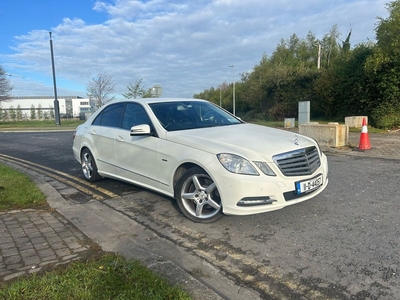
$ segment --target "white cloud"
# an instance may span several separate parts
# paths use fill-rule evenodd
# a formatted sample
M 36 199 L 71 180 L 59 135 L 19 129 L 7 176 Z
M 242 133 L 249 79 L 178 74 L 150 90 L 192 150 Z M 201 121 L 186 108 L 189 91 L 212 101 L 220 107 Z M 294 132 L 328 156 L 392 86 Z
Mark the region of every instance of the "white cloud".
M 321 39 L 336 23 L 344 38 L 352 27 L 352 44 L 375 38 L 373 30 L 377 16 L 386 16 L 385 1 L 377 0 L 330 1 L 312 0 L 302 2 L 290 0 L 273 1 L 257 0 L 217 0 L 213 1 L 151 0 L 146 2 L 125 0 L 117 0 L 112 4 L 102 1 L 95 2 L 94 10 L 108 14 L 109 18 L 104 24 L 87 24 L 85 20 L 65 18 L 62 23 L 52 29 L 54 54 L 58 87 L 69 90 L 74 94 L 85 95 L 85 86 L 88 81 L 99 73 L 109 73 L 117 83 L 117 94 L 124 93 L 129 82 L 133 83 L 141 78 L 148 89 L 155 84 L 161 84 L 165 97 L 181 96 L 189 97 L 213 86 L 217 86 L 224 81 L 232 82 L 232 70 L 228 65 L 235 64 L 235 78 L 239 81 L 239 73 L 251 70 L 258 63 L 264 53 L 270 56 L 280 40 L 289 38 L 293 33 L 303 39 L 310 30 Z M 14 48 L 15 54 L 1 56 L 5 68 L 14 73 L 37 74 L 48 79 L 33 86 L 31 81 L 27 84 L 15 84 L 14 95 L 51 95 L 51 67 L 48 31 L 37 29 L 16 38 L 18 45 Z M 40 87 L 49 84 L 47 88 Z

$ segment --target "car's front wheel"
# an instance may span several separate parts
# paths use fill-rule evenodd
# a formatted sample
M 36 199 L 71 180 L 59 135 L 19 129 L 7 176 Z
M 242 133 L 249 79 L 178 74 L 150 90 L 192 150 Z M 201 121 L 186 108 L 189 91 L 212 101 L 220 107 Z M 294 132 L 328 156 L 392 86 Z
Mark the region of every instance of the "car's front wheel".
M 83 174 L 88 181 L 93 182 L 102 179 L 98 172 L 97 166 L 94 158 L 92 154 L 89 149 L 85 149 L 82 151 L 81 158 L 81 165 Z
M 222 218 L 222 202 L 217 188 L 214 182 L 208 174 L 200 168 L 194 167 L 185 172 L 176 185 L 175 196 L 179 207 L 183 214 L 194 222 L 205 223 L 210 223 Z

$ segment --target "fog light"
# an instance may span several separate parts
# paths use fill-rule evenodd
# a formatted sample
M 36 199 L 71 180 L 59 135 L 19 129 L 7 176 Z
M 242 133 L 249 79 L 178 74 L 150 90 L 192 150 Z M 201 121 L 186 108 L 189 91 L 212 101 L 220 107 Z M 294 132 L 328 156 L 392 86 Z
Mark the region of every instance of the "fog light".
M 278 200 L 271 199 L 270 197 L 266 196 L 264 197 L 247 197 L 240 200 L 237 204 L 237 206 L 254 206 L 270 204 L 277 201 Z

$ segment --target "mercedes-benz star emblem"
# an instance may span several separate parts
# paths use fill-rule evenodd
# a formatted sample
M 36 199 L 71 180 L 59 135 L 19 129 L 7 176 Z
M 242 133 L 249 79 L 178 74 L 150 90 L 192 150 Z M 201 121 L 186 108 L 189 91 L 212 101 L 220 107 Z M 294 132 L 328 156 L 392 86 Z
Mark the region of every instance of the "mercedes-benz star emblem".
M 299 145 L 298 142 L 298 137 L 299 136 L 295 135 L 293 141 L 293 142 L 295 145 Z

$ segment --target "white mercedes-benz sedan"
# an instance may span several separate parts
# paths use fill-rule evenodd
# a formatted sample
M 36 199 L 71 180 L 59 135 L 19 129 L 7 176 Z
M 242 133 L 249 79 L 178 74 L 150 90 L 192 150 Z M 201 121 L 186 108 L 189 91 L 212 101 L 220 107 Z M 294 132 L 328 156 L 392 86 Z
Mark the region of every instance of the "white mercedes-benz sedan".
M 198 99 L 149 99 L 128 99 L 109 102 L 98 110 L 83 124 L 77 127 L 73 144 L 74 155 L 81 165 L 84 176 L 89 181 L 97 181 L 104 177 L 114 178 L 147 188 L 174 198 L 183 214 L 192 221 L 207 223 L 219 219 L 223 214 L 245 215 L 261 213 L 275 210 L 310 199 L 323 191 L 328 183 L 328 168 L 327 159 L 313 139 L 287 131 L 246 123 L 213 103 Z

